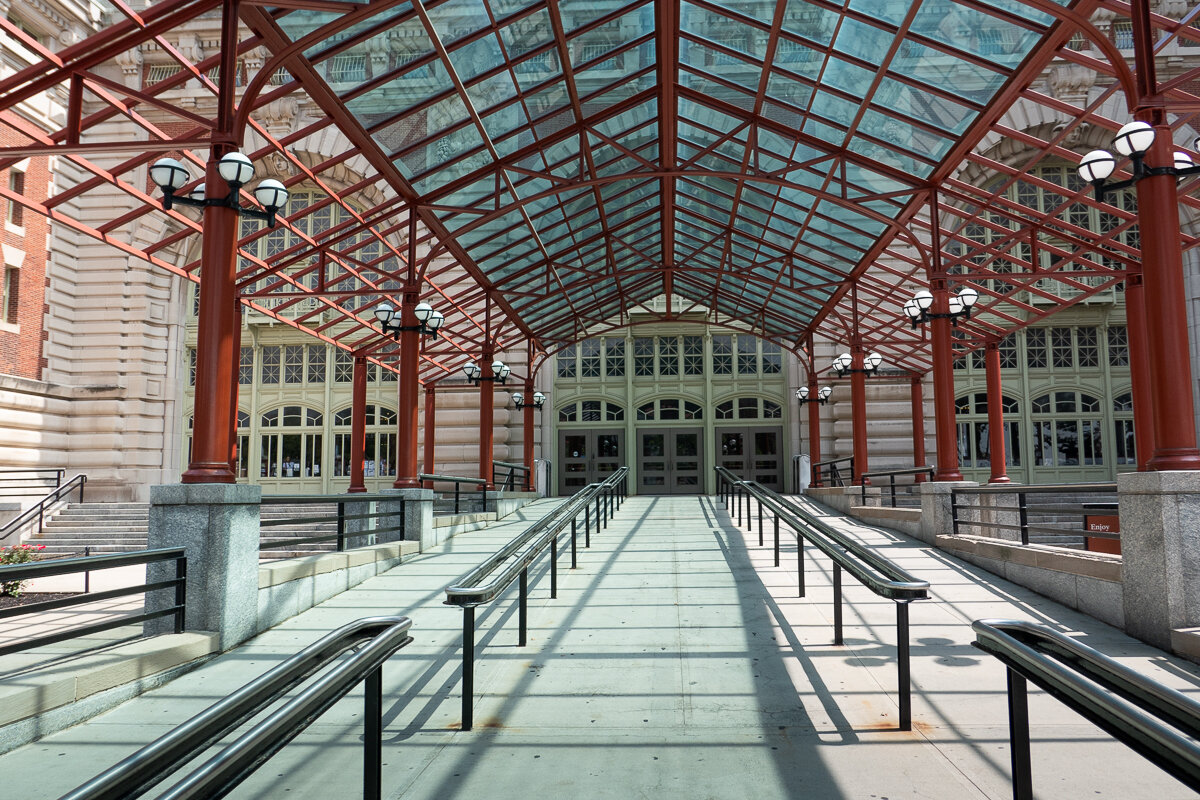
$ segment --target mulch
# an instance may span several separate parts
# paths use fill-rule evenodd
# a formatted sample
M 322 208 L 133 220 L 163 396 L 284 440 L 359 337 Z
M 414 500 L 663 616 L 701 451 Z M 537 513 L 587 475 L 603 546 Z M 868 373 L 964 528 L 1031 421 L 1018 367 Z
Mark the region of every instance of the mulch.
M 38 593 L 24 592 L 19 597 L 14 597 L 7 595 L 0 595 L 0 609 L 8 608 L 74 596 L 79 593 Z

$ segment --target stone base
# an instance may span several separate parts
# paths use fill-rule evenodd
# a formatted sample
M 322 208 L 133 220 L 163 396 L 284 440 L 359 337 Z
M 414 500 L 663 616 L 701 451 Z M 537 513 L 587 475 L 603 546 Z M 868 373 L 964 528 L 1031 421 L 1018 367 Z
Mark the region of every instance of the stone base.
M 148 539 L 148 548 L 184 547 L 187 559 L 186 629 L 218 633 L 218 646 L 223 652 L 256 634 L 261 487 L 233 484 L 175 484 L 151 486 Z M 148 611 L 174 605 L 174 591 L 169 589 L 148 593 L 146 605 Z M 150 582 L 172 579 L 175 574 L 175 563 L 171 561 L 149 565 L 147 573 Z M 148 634 L 173 631 L 173 620 L 167 617 L 145 623 Z
M 433 504 L 435 491 L 426 489 L 394 489 L 384 492 L 390 496 L 404 500 L 403 507 L 404 529 L 403 540 L 419 542 L 422 551 L 439 543 L 437 533 L 433 525 Z M 389 533 L 389 538 L 379 536 L 378 543 L 399 540 L 401 537 Z M 399 512 L 401 504 L 397 502 L 395 510 Z M 383 507 L 387 501 L 382 501 L 378 504 Z
M 1172 648 L 1172 630 L 1200 626 L 1200 471 L 1128 472 L 1117 477 L 1122 548 L 1126 629 L 1129 634 L 1163 649 Z
M 921 498 L 921 522 L 918 538 L 930 544 L 935 544 L 938 536 L 952 535 L 953 531 L 951 508 L 951 491 L 956 488 L 975 487 L 980 484 L 972 481 L 945 481 L 943 482 L 924 482 L 917 485 Z

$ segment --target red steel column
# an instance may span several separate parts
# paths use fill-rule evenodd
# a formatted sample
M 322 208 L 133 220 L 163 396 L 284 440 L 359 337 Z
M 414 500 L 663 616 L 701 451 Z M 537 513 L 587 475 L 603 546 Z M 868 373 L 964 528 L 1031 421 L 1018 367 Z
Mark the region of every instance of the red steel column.
M 809 414 L 809 439 L 810 465 L 816 465 L 821 459 L 820 403 L 815 400 L 818 395 L 817 377 L 810 361 L 809 378 L 809 400 L 808 406 Z M 819 474 L 814 479 L 812 485 L 820 487 Z
M 925 466 L 926 459 L 925 444 L 923 382 L 921 376 L 914 376 L 911 380 L 911 411 L 913 431 L 913 457 L 914 467 L 920 467 Z M 919 474 L 915 476 L 915 482 L 924 482 L 927 477 L 923 474 Z
M 203 218 L 203 244 L 198 325 L 193 441 L 191 460 L 181 479 L 183 483 L 234 483 L 236 477 L 230 466 L 230 432 L 236 430 L 236 403 L 238 356 L 236 345 L 239 339 L 236 291 L 236 247 L 239 224 L 238 214 L 232 209 L 215 205 L 205 208 Z M 214 146 L 207 167 L 206 191 L 211 198 L 227 194 L 231 190 L 216 170 L 220 156 L 235 149 L 230 146 Z
M 485 481 L 487 490 L 494 488 L 492 483 L 493 461 L 493 423 L 495 382 L 489 379 L 495 377 L 491 366 L 495 354 L 489 347 L 483 351 L 481 362 L 480 400 L 479 404 L 480 414 L 479 477 Z
M 1126 278 L 1125 301 L 1127 324 L 1130 369 L 1131 373 L 1136 457 L 1139 471 L 1147 471 L 1150 458 L 1154 452 L 1155 433 L 1152 418 L 1153 400 L 1151 390 L 1150 361 L 1146 343 L 1147 334 L 1142 275 L 1140 271 L 1133 272 L 1132 267 Z
M 852 423 L 854 483 L 859 483 L 863 473 L 868 472 L 868 457 L 865 388 L 864 351 L 861 345 L 857 345 L 851 349 L 852 358 L 851 369 L 852 411 Z
M 1006 473 L 1006 455 L 1004 433 L 1002 385 L 1001 381 L 999 341 L 989 341 L 986 345 L 985 353 L 986 369 L 986 388 L 988 407 L 989 442 L 991 473 L 989 483 L 1007 483 L 1011 481 Z
M 1143 258 L 1143 300 L 1145 335 L 1144 339 L 1150 377 L 1154 451 L 1146 467 L 1151 470 L 1200 470 L 1200 453 L 1197 449 L 1190 359 L 1176 177 L 1168 174 L 1145 177 L 1137 183 L 1138 216 Z M 1170 126 L 1155 124 L 1156 140 L 1146 156 L 1147 167 L 1172 165 L 1174 148 Z
M 954 396 L 953 355 L 951 343 L 951 321 L 943 316 L 930 321 L 933 359 L 935 423 L 937 464 L 934 481 L 962 481 L 963 477 L 959 468 L 957 448 Z M 934 298 L 932 312 L 940 314 L 948 313 L 948 294 L 944 280 L 939 279 L 931 282 L 931 288 Z
M 365 432 L 365 413 L 367 389 L 367 359 L 363 356 L 355 356 L 353 360 L 352 385 L 352 420 L 350 448 L 350 478 L 349 493 L 360 493 L 366 491 L 364 470 Z M 378 462 L 380 454 L 376 453 Z
M 435 416 L 436 412 L 435 387 L 431 384 L 425 387 L 424 427 L 424 474 L 435 474 L 435 453 L 436 433 Z M 433 485 L 430 480 L 422 484 L 427 488 L 432 489 Z
M 400 368 L 398 382 L 398 407 L 397 477 L 393 488 L 420 488 L 417 447 L 419 426 L 419 334 L 417 330 L 418 323 L 414 310 L 418 300 L 416 287 L 410 286 L 405 289 L 401 306 L 401 326 L 409 329 L 400 332 Z
M 523 408 L 523 461 L 528 469 L 526 477 L 527 481 L 526 490 L 533 491 L 534 479 L 534 456 L 535 408 L 533 402 L 533 395 L 534 387 L 532 379 L 525 381 L 524 390 L 525 402 Z

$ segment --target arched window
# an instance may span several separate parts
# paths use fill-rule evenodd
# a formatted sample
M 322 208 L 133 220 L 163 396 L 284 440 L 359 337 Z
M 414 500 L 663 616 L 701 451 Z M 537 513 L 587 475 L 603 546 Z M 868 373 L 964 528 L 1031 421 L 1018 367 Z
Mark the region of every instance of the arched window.
M 957 443 L 960 465 L 964 468 L 991 467 L 990 424 L 988 418 L 988 394 L 981 392 L 966 394 L 956 399 Z M 1020 467 L 1021 463 L 1020 438 L 1019 434 L 1020 424 L 1015 418 L 1019 413 L 1020 407 L 1019 401 L 1007 395 L 1000 398 L 1004 415 L 1005 463 L 1010 466 Z
M 385 476 L 396 476 L 397 422 L 397 411 L 386 407 L 367 404 L 364 408 L 364 420 L 366 427 L 363 455 L 364 477 Z M 352 471 L 352 440 L 350 430 L 336 430 L 334 434 L 334 477 L 349 477 Z M 348 406 L 334 413 L 334 427 L 348 429 L 353 425 L 353 408 Z
M 298 405 L 288 405 L 266 411 L 261 415 L 260 426 L 263 430 L 260 437 L 261 444 L 260 477 L 292 479 L 307 477 L 317 477 L 321 476 L 323 416 L 319 410 Z
M 1084 392 L 1067 390 L 1047 393 L 1034 398 L 1031 404 L 1033 419 L 1033 454 L 1035 466 L 1104 466 L 1103 440 L 1103 412 L 1100 399 Z

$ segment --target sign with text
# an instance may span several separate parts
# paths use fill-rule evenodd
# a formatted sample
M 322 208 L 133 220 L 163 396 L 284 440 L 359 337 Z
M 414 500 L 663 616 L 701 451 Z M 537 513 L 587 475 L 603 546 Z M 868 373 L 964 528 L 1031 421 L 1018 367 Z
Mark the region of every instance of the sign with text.
M 1086 532 L 1098 534 L 1120 534 L 1119 515 L 1084 515 L 1084 527 Z M 1086 547 L 1088 551 L 1115 554 L 1121 554 L 1120 538 L 1105 536 L 1086 536 Z

